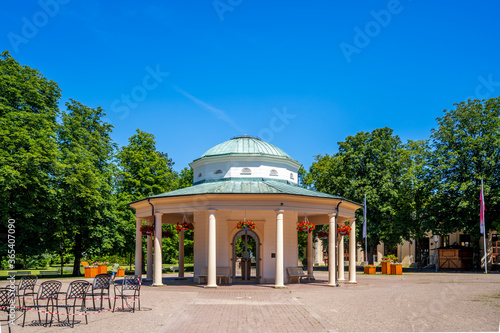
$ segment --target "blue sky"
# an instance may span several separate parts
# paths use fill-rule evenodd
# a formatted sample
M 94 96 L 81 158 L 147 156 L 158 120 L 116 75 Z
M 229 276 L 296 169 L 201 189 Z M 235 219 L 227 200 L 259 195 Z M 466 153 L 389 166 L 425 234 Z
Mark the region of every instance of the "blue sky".
M 9 50 L 19 63 L 38 69 L 61 86 L 64 102 L 71 97 L 91 107 L 100 106 L 106 110 L 108 120 L 114 127 L 113 138 L 118 145 L 125 145 L 138 128 L 156 135 L 158 150 L 169 153 L 178 171 L 213 146 L 241 134 L 255 135 L 281 148 L 308 168 L 317 154 L 336 153 L 338 142 L 358 132 L 388 126 L 404 140 L 428 138 L 443 110 L 453 108 L 453 103 L 472 98 L 486 98 L 500 96 L 500 26 L 498 1 L 443 1 L 432 3 L 417 0 L 385 1 L 290 1 L 270 2 L 258 0 L 160 1 L 103 1 L 49 0 L 31 1 L 3 0 L 0 15 L 0 50 Z

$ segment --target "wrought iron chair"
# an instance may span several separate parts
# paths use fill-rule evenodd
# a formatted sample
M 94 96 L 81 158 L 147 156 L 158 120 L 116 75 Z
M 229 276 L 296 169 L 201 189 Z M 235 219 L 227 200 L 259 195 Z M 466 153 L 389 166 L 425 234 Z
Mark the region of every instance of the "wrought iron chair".
M 33 294 L 37 281 L 38 277 L 33 275 L 28 275 L 26 276 L 22 276 L 17 287 L 17 291 L 16 296 L 18 300 L 18 305 L 21 306 L 21 297 L 24 301 L 24 297 L 28 290 L 29 291 Z
M 126 276 L 122 281 L 122 285 L 115 285 L 114 289 L 115 297 L 113 308 L 113 313 L 116 308 L 116 300 L 121 297 L 122 305 L 122 309 L 124 309 L 124 298 L 133 298 L 132 305 L 132 312 L 135 312 L 135 303 L 138 302 L 138 309 L 140 312 L 140 300 L 141 278 L 137 274 L 132 276 Z
M 7 319 L 9 331 L 9 333 L 11 332 L 11 324 L 10 326 L 11 321 L 9 316 L 10 312 L 10 307 L 14 305 L 15 303 L 15 289 L 5 288 L 0 288 L 0 309 L 1 311 L 5 311 L 7 314 Z
M 62 284 L 60 281 L 52 280 L 50 281 L 46 281 L 40 284 L 39 288 L 37 293 L 33 292 L 27 293 L 24 294 L 23 303 L 23 321 L 22 328 L 25 324 L 26 314 L 28 309 L 32 309 L 37 310 L 41 309 L 45 310 L 46 318 L 44 327 L 48 321 L 49 308 L 53 309 L 54 303 L 57 299 L 58 294 L 61 288 Z M 33 305 L 26 306 L 26 296 L 33 296 Z M 37 311 L 40 323 L 41 323 L 41 318 L 40 313 L 41 312 Z M 46 304 L 41 304 L 41 301 L 46 301 Z M 53 318 L 53 314 L 51 312 L 51 323 Z
M 111 274 L 99 274 L 94 277 L 93 285 L 92 283 L 91 291 L 86 296 L 92 297 L 93 303 L 93 308 L 96 309 L 95 304 L 95 298 L 98 297 L 100 298 L 100 309 L 104 308 L 103 307 L 103 302 L 104 296 L 107 296 L 110 310 L 111 308 L 110 294 Z
M 88 324 L 87 314 L 86 307 L 86 298 L 88 290 L 90 287 L 90 282 L 83 280 L 76 280 L 71 282 L 66 292 L 59 292 L 59 294 L 65 295 L 65 299 L 64 304 L 59 304 L 59 302 L 56 298 L 56 309 L 62 308 L 66 309 L 68 325 L 71 323 L 69 318 L 70 314 L 70 309 L 72 308 L 73 319 L 71 325 L 72 329 L 74 327 L 76 310 L 78 301 L 80 301 L 79 305 L 84 313 L 86 324 Z M 59 313 L 58 316 L 58 321 L 60 321 L 59 318 Z

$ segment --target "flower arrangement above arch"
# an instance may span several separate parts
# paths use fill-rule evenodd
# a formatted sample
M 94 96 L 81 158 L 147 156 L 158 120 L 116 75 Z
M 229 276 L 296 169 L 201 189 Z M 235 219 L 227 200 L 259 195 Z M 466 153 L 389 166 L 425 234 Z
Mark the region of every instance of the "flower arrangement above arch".
M 236 226 L 237 229 L 248 230 L 253 230 L 255 227 L 256 226 L 254 222 L 250 221 L 243 220 L 243 221 L 238 222 Z
M 307 217 L 305 220 L 305 221 L 298 223 L 297 230 L 303 232 L 311 232 L 316 229 L 314 224 L 307 221 Z
M 340 225 L 337 230 L 340 235 L 349 235 L 351 231 L 351 227 L 349 225 L 349 221 L 347 221 L 346 224 Z
M 154 226 L 152 225 L 143 224 L 140 229 L 141 232 L 143 236 L 149 235 L 153 235 L 154 233 Z

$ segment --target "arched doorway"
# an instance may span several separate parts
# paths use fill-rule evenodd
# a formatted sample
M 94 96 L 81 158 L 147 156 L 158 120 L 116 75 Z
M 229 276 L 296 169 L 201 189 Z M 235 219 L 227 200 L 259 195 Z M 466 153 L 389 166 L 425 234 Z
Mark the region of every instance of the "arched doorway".
M 250 230 L 241 230 L 233 236 L 232 249 L 232 279 L 233 283 L 258 283 L 260 280 L 260 250 L 261 244 L 258 235 L 254 232 Z

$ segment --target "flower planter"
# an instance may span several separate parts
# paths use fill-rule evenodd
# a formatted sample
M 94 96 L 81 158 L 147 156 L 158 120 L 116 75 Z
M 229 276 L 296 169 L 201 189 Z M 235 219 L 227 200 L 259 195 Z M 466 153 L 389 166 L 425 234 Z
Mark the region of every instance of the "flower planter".
M 348 235 L 348 233 L 343 231 L 341 231 L 338 233 L 342 236 L 344 236 Z
M 99 265 L 98 268 L 98 274 L 106 274 L 107 272 L 107 265 Z
M 85 278 L 91 278 L 95 277 L 98 273 L 98 267 L 87 266 L 86 268 L 85 266 Z
M 117 273 L 116 276 L 120 277 L 124 277 L 125 275 L 125 269 L 120 268 Z
M 402 275 L 402 265 L 395 264 L 391 264 L 390 267 L 390 274 L 395 275 Z
M 391 267 L 390 269 L 391 262 L 383 262 L 381 263 L 382 267 L 382 274 L 391 274 Z
M 376 267 L 366 266 L 364 266 L 364 273 L 367 274 L 376 274 Z

